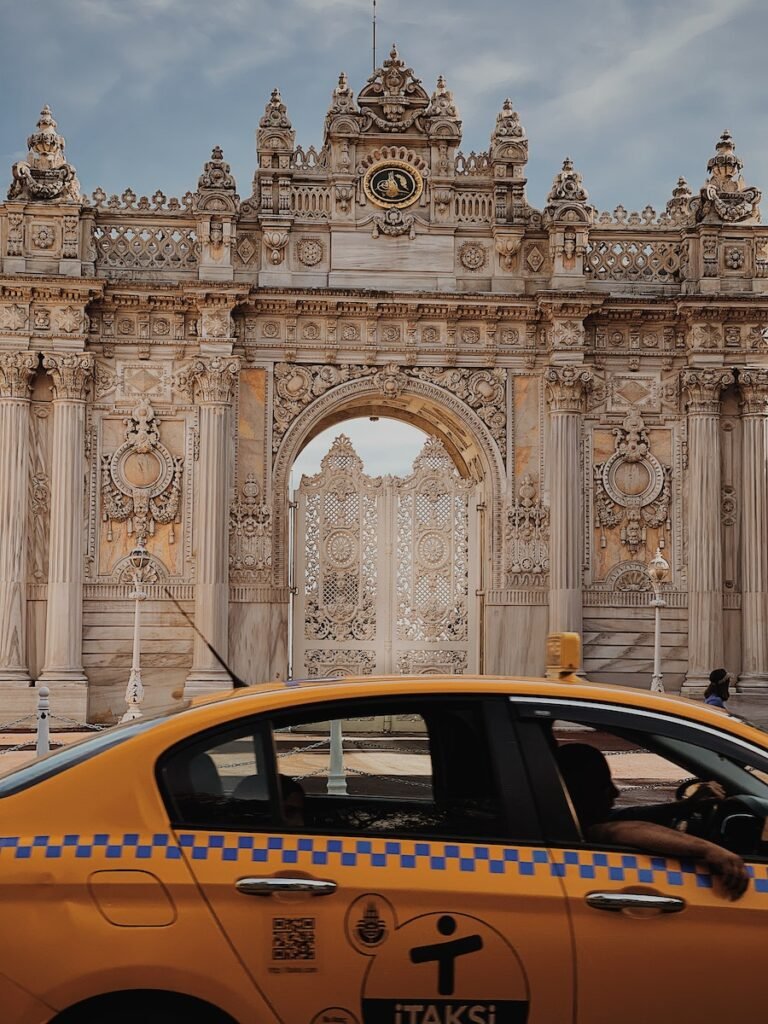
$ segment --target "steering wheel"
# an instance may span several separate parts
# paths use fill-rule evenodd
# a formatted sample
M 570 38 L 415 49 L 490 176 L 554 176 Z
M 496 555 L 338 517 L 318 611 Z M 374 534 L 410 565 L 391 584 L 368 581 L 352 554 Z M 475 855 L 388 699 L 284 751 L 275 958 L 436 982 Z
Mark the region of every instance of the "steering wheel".
M 699 790 L 708 791 L 708 784 L 696 778 L 692 778 L 683 781 L 678 787 L 675 794 L 676 800 L 682 802 L 672 823 L 672 827 L 682 832 L 702 838 L 708 838 L 718 817 L 724 799 L 718 795 L 695 797 Z

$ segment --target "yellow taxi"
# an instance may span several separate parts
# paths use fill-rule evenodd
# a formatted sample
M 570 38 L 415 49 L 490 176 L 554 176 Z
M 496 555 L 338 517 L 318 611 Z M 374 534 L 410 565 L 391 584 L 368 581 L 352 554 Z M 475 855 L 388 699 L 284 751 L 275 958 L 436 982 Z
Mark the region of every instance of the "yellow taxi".
M 719 710 L 681 699 L 573 680 L 476 677 L 395 677 L 265 684 L 198 701 L 167 715 L 139 719 L 74 744 L 0 778 L 0 1019 L 3 1024 L 60 1024 L 201 1022 L 205 1024 L 645 1024 L 763 1019 L 765 996 L 762 962 L 768 906 L 768 736 Z M 705 857 L 678 857 L 593 841 L 581 826 L 557 759 L 563 745 L 596 747 L 609 763 L 623 819 L 647 816 L 650 806 L 678 836 L 698 837 L 741 854 L 750 881 L 741 898 L 731 899 Z M 675 791 L 692 779 L 710 782 L 709 798 L 697 800 Z

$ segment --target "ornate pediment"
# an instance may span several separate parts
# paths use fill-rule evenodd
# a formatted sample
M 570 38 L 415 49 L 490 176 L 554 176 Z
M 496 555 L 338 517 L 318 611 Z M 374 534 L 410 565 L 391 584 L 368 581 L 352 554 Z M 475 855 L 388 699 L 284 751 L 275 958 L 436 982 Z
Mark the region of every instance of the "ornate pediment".
M 391 132 L 404 132 L 414 127 L 424 131 L 422 118 L 430 104 L 430 98 L 411 68 L 406 67 L 394 44 L 388 58 L 370 77 L 358 96 L 358 103 L 368 122 L 366 127 Z

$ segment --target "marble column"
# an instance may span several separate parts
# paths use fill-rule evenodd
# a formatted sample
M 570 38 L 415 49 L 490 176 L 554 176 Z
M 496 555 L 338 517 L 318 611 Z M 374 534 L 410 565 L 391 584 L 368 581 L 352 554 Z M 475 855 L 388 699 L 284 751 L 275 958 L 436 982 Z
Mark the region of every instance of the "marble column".
M 39 681 L 52 687 L 51 701 L 56 701 L 56 711 L 84 721 L 87 711 L 87 682 L 82 663 L 82 605 L 83 597 L 85 460 L 84 456 L 86 399 L 93 375 L 93 356 L 85 353 L 57 353 L 44 356 L 43 364 L 52 379 L 53 403 L 53 422 L 51 456 L 51 502 L 45 650 L 44 669 Z
M 748 369 L 739 371 L 739 384 L 743 400 L 742 411 L 742 644 L 742 668 L 738 683 L 738 691 L 768 691 L 768 536 L 768 398 L 768 369 Z
M 680 377 L 686 398 L 688 418 L 688 493 L 686 513 L 689 608 L 688 671 L 682 690 L 689 695 L 701 693 L 708 683 L 709 672 L 722 665 L 724 656 L 723 629 L 723 605 L 720 436 L 720 392 L 734 382 L 731 371 L 715 368 L 685 369 Z
M 0 684 L 19 683 L 28 684 L 26 641 L 26 581 L 27 523 L 29 479 L 29 401 L 31 381 L 38 363 L 37 353 L 26 351 L 0 352 L 0 485 L 0 610 Z
M 580 366 L 557 365 L 547 368 L 545 377 L 550 422 L 548 456 L 550 503 L 550 559 L 549 632 L 582 632 L 582 573 L 584 516 L 583 485 L 580 450 L 584 398 L 594 378 L 590 371 Z
M 231 400 L 238 380 L 239 360 L 231 357 L 215 356 L 194 361 L 189 373 L 199 406 L 199 433 L 200 449 L 195 486 L 194 548 L 196 557 L 195 624 L 207 641 L 226 663 L 228 658 L 229 554 L 229 527 L 231 440 Z M 193 664 L 185 685 L 185 697 L 231 687 L 231 679 L 200 637 L 195 636 Z

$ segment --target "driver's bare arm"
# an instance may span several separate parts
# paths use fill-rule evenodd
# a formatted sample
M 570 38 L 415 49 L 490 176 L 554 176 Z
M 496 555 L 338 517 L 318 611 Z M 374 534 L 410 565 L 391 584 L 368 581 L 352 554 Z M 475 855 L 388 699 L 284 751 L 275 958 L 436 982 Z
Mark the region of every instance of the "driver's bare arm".
M 586 831 L 586 838 L 593 842 L 630 846 L 651 853 L 701 860 L 706 864 L 712 874 L 719 878 L 728 897 L 733 900 L 740 898 L 747 889 L 749 877 L 744 861 L 737 855 L 706 840 L 646 821 L 611 821 L 590 826 Z

